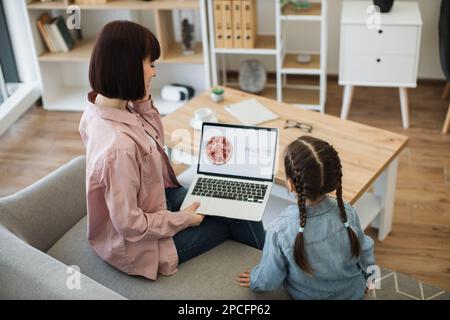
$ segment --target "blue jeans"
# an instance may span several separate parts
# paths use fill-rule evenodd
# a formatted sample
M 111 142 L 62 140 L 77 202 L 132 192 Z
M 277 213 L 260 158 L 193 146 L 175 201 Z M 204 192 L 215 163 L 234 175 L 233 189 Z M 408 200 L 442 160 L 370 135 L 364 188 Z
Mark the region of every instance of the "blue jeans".
M 178 254 L 180 263 L 184 262 L 210 250 L 228 239 L 231 239 L 256 248 L 262 250 L 264 245 L 265 233 L 262 222 L 257 222 L 234 219 L 224 217 L 206 216 L 203 221 L 198 227 L 190 227 L 177 233 L 173 238 Z M 165 188 L 167 207 L 169 211 L 179 211 L 179 210 L 188 190 L 182 186 L 178 188 Z

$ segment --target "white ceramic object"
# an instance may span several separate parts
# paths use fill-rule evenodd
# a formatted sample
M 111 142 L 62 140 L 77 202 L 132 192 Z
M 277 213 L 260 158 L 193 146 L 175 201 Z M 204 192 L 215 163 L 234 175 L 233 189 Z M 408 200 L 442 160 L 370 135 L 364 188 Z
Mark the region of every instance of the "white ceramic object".
M 302 54 L 298 54 L 296 59 L 298 60 L 296 61 L 302 64 L 305 64 L 310 62 L 311 60 L 311 55 L 309 54 L 300 53 Z
M 210 118 L 202 121 L 195 117 L 191 118 L 190 122 L 190 126 L 195 129 L 197 130 L 201 130 L 203 122 L 207 122 L 218 123 L 218 119 L 216 115 L 212 114 Z
M 267 72 L 265 66 L 259 60 L 253 59 L 251 60 L 246 60 L 242 62 L 239 68 L 239 81 L 240 89 L 246 92 L 255 93 L 259 93 L 263 91 L 266 85 L 267 79 Z
M 194 118 L 199 121 L 205 121 L 210 118 L 213 114 L 213 112 L 210 108 L 204 107 L 197 109 L 194 114 Z

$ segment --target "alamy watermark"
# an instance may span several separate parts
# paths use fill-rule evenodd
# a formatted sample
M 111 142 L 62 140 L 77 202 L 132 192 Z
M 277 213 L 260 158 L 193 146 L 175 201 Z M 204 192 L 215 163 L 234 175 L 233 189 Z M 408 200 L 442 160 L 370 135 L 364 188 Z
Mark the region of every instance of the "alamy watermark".
M 366 273 L 371 275 L 366 279 L 366 286 L 369 290 L 376 289 L 378 290 L 381 289 L 381 270 L 379 266 L 377 265 L 371 265 L 367 268 Z
M 366 8 L 366 12 L 369 16 L 366 20 L 366 25 L 368 29 L 374 29 L 379 30 L 381 27 L 381 15 L 379 6 L 375 5 L 370 5 Z
M 66 287 L 70 290 L 80 290 L 81 288 L 81 276 L 80 267 L 75 265 L 72 265 L 67 267 L 66 273 L 70 275 L 66 278 Z
M 80 29 L 81 29 L 81 10 L 79 6 L 77 5 L 71 5 L 67 7 L 66 12 L 68 16 L 66 20 L 66 25 L 69 30 Z
M 248 165 L 257 165 L 261 175 L 270 175 L 273 169 L 276 173 L 278 169 L 278 162 L 275 156 L 278 152 L 279 147 L 276 143 L 275 136 L 271 131 L 261 130 L 249 130 L 244 134 L 237 132 L 234 127 L 229 129 L 209 128 L 204 134 L 201 142 L 201 132 L 195 130 L 193 136 L 190 131 L 186 129 L 177 129 L 172 132 L 170 139 L 175 144 L 171 153 L 171 159 L 173 163 L 178 164 L 181 162 L 190 166 L 197 165 L 199 161 L 204 164 L 208 164 L 204 155 L 200 154 L 198 158 L 194 157 L 187 158 L 187 161 L 182 161 L 177 157 L 181 154 L 195 154 L 194 150 L 201 148 L 203 153 L 208 153 L 207 145 L 208 141 L 211 137 L 226 137 L 226 140 L 229 144 L 231 157 L 225 162 L 234 168 L 249 169 Z M 224 143 L 214 150 L 220 153 L 227 151 Z M 197 145 L 198 141 L 200 145 Z

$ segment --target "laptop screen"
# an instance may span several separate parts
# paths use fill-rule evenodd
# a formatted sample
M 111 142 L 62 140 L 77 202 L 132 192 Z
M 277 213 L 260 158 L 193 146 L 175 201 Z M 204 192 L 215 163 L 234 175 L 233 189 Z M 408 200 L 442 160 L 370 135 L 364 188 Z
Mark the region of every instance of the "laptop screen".
M 277 138 L 278 130 L 273 128 L 264 128 L 222 124 L 204 123 L 202 133 L 199 158 L 198 173 L 219 175 L 228 177 L 247 178 L 264 181 L 273 181 L 277 143 Z

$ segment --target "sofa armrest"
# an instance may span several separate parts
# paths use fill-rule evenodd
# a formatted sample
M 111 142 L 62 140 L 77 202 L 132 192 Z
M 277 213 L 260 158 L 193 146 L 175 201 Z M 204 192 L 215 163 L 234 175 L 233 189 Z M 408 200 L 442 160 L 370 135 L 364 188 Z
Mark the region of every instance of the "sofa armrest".
M 51 246 L 86 214 L 85 156 L 80 156 L 69 162 L 27 188 L 12 195 L 0 199 L 0 224 L 32 246 L 42 251 L 46 252 Z
M 69 273 L 66 265 L 27 244 L 5 229 L 0 226 L 0 299 L 81 299 L 85 300 L 96 299 L 125 299 L 125 298 L 88 277 L 80 273 L 79 282 L 79 288 L 76 286 L 70 288 L 67 283 L 76 285 L 78 281 L 72 281 L 75 273 Z

